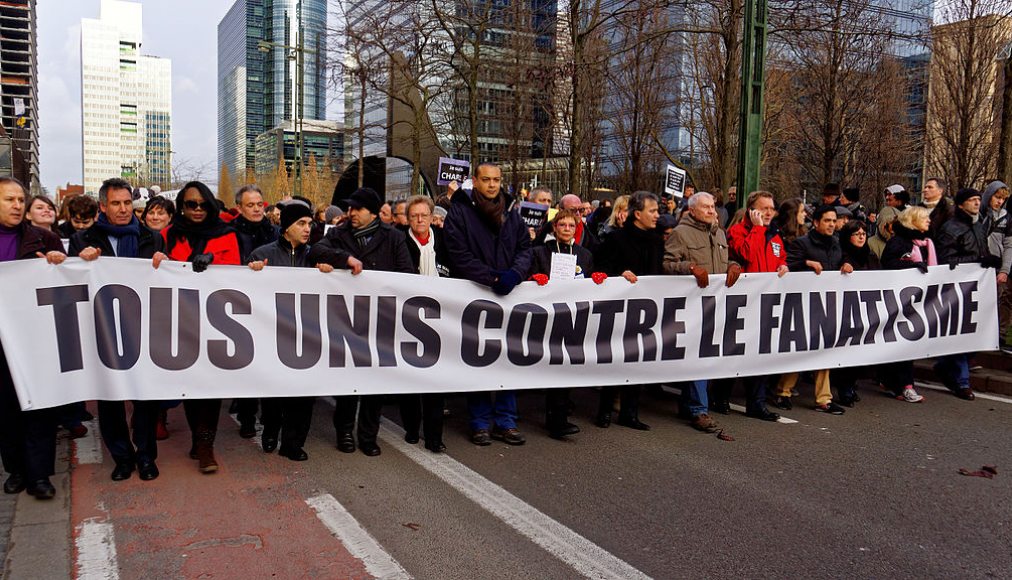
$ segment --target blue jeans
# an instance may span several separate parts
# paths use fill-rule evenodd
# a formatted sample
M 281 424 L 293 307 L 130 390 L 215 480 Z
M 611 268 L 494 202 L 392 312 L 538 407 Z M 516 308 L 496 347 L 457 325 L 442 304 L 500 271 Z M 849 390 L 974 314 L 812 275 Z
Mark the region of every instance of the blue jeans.
M 958 354 L 941 356 L 934 365 L 935 371 L 939 373 L 944 384 L 951 390 L 957 390 L 969 387 L 969 364 L 968 360 L 969 356 L 966 352 Z
M 708 380 L 698 380 L 681 384 L 682 392 L 682 405 L 688 410 L 690 415 L 694 418 L 708 413 Z
M 516 420 L 518 415 L 516 393 L 515 391 L 497 391 L 493 407 L 492 392 L 478 392 L 468 393 L 467 398 L 468 407 L 471 418 L 470 427 L 473 431 L 490 429 L 493 424 L 503 430 L 516 428 Z

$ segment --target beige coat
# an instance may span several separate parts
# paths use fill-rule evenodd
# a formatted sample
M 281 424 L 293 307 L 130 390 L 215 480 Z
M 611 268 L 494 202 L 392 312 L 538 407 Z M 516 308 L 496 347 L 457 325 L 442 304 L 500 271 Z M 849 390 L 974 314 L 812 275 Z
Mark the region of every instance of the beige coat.
M 728 243 L 724 231 L 715 224 L 706 224 L 698 221 L 687 211 L 677 226 L 672 232 L 666 242 L 663 269 L 666 274 L 686 275 L 690 274 L 690 265 L 695 264 L 706 269 L 708 273 L 725 273 L 732 262 L 728 256 Z

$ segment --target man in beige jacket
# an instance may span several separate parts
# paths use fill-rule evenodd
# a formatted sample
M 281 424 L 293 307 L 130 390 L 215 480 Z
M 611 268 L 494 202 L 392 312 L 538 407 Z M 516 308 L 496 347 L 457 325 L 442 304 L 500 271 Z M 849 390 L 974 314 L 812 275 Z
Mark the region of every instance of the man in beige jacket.
M 726 285 L 731 288 L 741 274 L 741 266 L 728 258 L 728 243 L 724 232 L 718 225 L 718 215 L 713 196 L 704 192 L 699 192 L 689 198 L 686 212 L 665 243 L 665 253 L 663 261 L 663 270 L 666 274 L 694 276 L 700 289 L 708 286 L 710 273 L 726 273 Z M 715 432 L 719 430 L 717 423 L 708 415 L 708 380 L 698 380 L 687 384 L 683 391 L 683 408 L 692 416 L 691 425 L 700 431 Z

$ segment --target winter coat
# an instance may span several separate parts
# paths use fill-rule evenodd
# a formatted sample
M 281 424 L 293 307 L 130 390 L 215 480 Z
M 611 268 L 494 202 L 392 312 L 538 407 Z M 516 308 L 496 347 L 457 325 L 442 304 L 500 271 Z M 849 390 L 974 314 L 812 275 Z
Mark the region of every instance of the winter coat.
M 390 224 L 380 223 L 379 227 L 365 246 L 360 246 L 354 235 L 350 220 L 340 226 L 331 229 L 326 236 L 317 243 L 312 245 L 309 255 L 310 263 L 315 264 L 323 262 L 332 264 L 330 256 L 344 255 L 345 266 L 349 254 L 360 260 L 365 270 L 409 273 L 417 273 L 417 269 L 413 267 L 404 235 Z
M 432 238 L 430 242 L 434 244 L 436 259 L 436 267 L 439 272 L 440 277 L 447 277 L 450 275 L 449 270 L 449 256 L 447 251 L 442 228 L 430 227 Z M 406 245 L 415 272 L 419 272 L 421 253 L 420 249 L 412 239 L 409 228 L 397 228 L 405 234 Z
M 844 260 L 843 251 L 838 239 L 834 236 L 826 236 L 813 230 L 792 242 L 788 248 L 787 257 L 788 268 L 792 271 L 813 271 L 805 262 L 810 260 L 821 263 L 823 271 L 841 270 Z
M 86 247 L 93 247 L 100 250 L 102 256 L 116 256 L 108 235 L 97 227 L 93 226 L 85 230 L 77 232 L 70 239 L 68 255 L 76 258 Z M 164 240 L 160 235 L 141 224 L 139 230 L 137 258 L 151 259 L 156 252 L 164 251 Z
M 893 235 L 886 244 L 881 256 L 881 265 L 883 269 L 890 270 L 906 269 L 917 267 L 918 263 L 913 261 L 910 255 L 914 246 L 913 240 L 924 239 L 931 241 L 927 233 L 907 228 L 896 222 L 893 228 Z M 926 248 L 920 252 L 922 257 L 920 263 L 927 264 L 928 253 Z
M 954 217 L 943 225 L 935 240 L 939 264 L 966 263 L 979 263 L 983 257 L 989 255 L 987 236 L 987 225 L 984 219 L 978 218 L 975 223 L 973 218 L 960 208 L 956 208 Z
M 489 287 L 500 277 L 499 272 L 513 270 L 521 280 L 527 279 L 531 264 L 531 241 L 529 232 L 516 208 L 517 202 L 502 192 L 506 199 L 503 223 L 498 232 L 493 231 L 482 218 L 472 196 L 481 194 L 472 190 L 459 190 L 452 196 L 450 210 L 444 222 L 444 238 L 448 252 L 451 277 L 470 280 Z
M 727 271 L 729 265 L 728 244 L 724 231 L 716 224 L 706 224 L 695 219 L 691 213 L 686 212 L 665 243 L 665 252 L 663 262 L 663 271 L 667 274 L 689 275 L 690 265 L 694 264 L 705 269 L 710 273 L 722 273 Z
M 18 243 L 16 253 L 16 260 L 32 259 L 37 258 L 36 252 L 46 253 L 53 251 L 64 252 L 64 246 L 58 235 L 47 229 L 43 229 L 32 225 L 26 218 L 19 224 Z
M 785 245 L 775 225 L 765 226 L 758 226 L 745 219 L 731 227 L 727 232 L 728 240 L 732 258 L 742 266 L 743 271 L 747 273 L 758 272 L 776 272 L 781 265 L 787 265 L 787 253 Z
M 615 229 L 605 238 L 594 257 L 597 268 L 610 276 L 619 276 L 627 270 L 638 276 L 659 275 L 663 274 L 664 244 L 662 234 L 658 229 L 644 230 L 636 226 L 633 219 L 627 219 L 623 227 Z
M 949 198 L 943 195 L 936 206 L 932 209 L 929 217 L 930 221 L 928 232 L 929 237 L 934 241 L 937 249 L 939 242 L 938 237 L 944 224 L 948 222 L 953 217 L 955 209 L 953 201 Z M 924 203 L 920 203 L 920 207 L 927 207 Z
M 293 248 L 290 242 L 281 236 L 274 242 L 255 248 L 248 258 L 248 262 L 261 261 L 267 260 L 267 267 L 281 266 L 290 267 L 312 267 L 316 264 L 309 261 L 310 244 L 302 244 L 297 248 Z
M 1007 209 L 1007 202 L 996 212 L 990 208 L 990 200 L 997 191 L 1009 188 L 1006 184 L 1000 181 L 994 181 L 987 186 L 982 194 L 981 215 L 986 225 L 989 252 L 993 255 L 1001 257 L 1002 263 L 998 273 L 1009 273 L 1012 262 L 1012 221 Z
M 594 271 L 594 264 L 593 255 L 587 248 L 573 244 L 560 244 L 555 238 L 546 240 L 545 245 L 537 246 L 532 250 L 532 264 L 529 275 L 540 274 L 548 275 L 551 271 L 552 255 L 556 253 L 567 254 L 572 254 L 576 256 L 579 277 L 589 277 Z
M 253 261 L 250 257 L 253 251 L 259 247 L 277 241 L 280 236 L 280 230 L 265 218 L 259 222 L 251 222 L 241 215 L 229 222 L 236 231 L 240 252 L 241 263 L 247 263 Z
M 214 255 L 213 265 L 241 265 L 238 240 L 234 231 L 230 230 L 223 234 L 208 240 L 203 253 L 209 253 Z M 190 261 L 192 249 L 189 243 L 185 238 L 181 238 L 167 253 L 171 260 L 185 262 Z M 170 225 L 161 231 L 162 239 L 167 241 L 170 230 L 176 226 Z

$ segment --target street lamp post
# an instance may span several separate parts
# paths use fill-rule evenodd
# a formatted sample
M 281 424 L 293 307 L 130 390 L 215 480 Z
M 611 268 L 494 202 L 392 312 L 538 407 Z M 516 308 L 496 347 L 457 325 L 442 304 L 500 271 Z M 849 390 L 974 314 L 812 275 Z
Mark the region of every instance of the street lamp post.
M 294 46 L 262 40 L 258 42 L 258 51 L 268 53 L 274 48 L 281 48 L 288 51 L 287 58 L 296 62 L 296 100 L 294 125 L 296 141 L 295 159 L 293 164 L 295 171 L 294 188 L 293 195 L 302 195 L 302 182 L 304 151 L 303 121 L 304 117 L 304 87 L 305 53 L 316 54 L 315 50 L 305 48 L 304 41 L 304 29 L 302 19 L 302 2 L 299 1 L 296 8 L 297 27 L 296 34 L 296 42 Z M 284 136 L 282 130 L 282 156 L 284 149 Z

